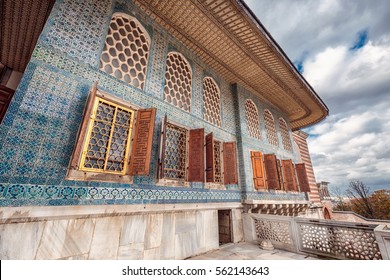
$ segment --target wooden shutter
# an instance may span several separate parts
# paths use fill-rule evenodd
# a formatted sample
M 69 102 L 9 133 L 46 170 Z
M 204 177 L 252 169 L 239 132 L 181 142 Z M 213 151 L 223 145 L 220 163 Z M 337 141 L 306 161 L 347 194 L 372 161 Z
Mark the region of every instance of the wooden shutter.
M 284 188 L 284 179 L 282 170 L 281 161 L 280 159 L 277 159 L 277 169 L 278 173 L 279 181 L 280 190 L 283 190 Z
M 214 168 L 215 170 L 214 159 L 214 142 L 213 133 L 207 134 L 206 137 L 206 182 L 215 182 L 215 173 Z
M 277 167 L 277 163 L 276 156 L 273 154 L 265 154 L 264 157 L 264 162 L 266 173 L 267 181 L 266 179 L 268 189 L 276 189 L 276 190 L 280 189 L 279 177 Z
M 11 89 L 4 86 L 0 85 L 0 122 L 1 124 L 2 120 L 4 117 L 12 98 L 14 93 L 14 90 Z
M 298 191 L 297 185 L 296 183 L 294 166 L 293 165 L 292 160 L 282 160 L 282 165 L 285 183 L 285 190 L 290 191 Z
M 264 170 L 262 153 L 260 152 L 255 151 L 251 151 L 251 157 L 253 173 L 254 186 L 257 190 L 266 188 L 264 173 Z
M 299 185 L 300 187 L 300 191 L 303 192 L 310 192 L 310 187 L 308 178 L 304 162 L 299 164 L 296 164 L 295 167 Z
M 130 163 L 128 171 L 129 175 L 149 175 L 151 151 L 153 139 L 153 135 L 156 112 L 156 108 L 151 108 L 149 109 L 142 109 L 137 112 L 137 122 L 135 126 L 135 130 L 134 134 L 132 151 L 130 159 Z
M 204 182 L 204 129 L 202 128 L 200 129 L 194 129 L 189 131 L 189 149 L 188 164 L 189 162 L 188 171 L 188 182 Z
M 82 122 L 79 128 L 78 133 L 77 141 L 72 155 L 72 158 L 70 167 L 73 169 L 78 169 L 84 142 L 85 136 L 87 132 L 87 128 L 89 124 L 91 117 L 94 102 L 95 102 L 96 98 L 97 86 L 97 82 L 95 82 L 88 95 L 86 104 L 84 108 L 83 117 Z
M 160 153 L 158 171 L 158 178 L 162 179 L 164 176 L 164 164 L 165 152 L 166 134 L 167 116 L 165 115 L 164 119 L 161 125 L 160 147 Z
M 238 184 L 237 164 L 236 163 L 236 142 L 226 142 L 224 143 L 223 144 L 223 149 L 224 171 L 224 184 Z

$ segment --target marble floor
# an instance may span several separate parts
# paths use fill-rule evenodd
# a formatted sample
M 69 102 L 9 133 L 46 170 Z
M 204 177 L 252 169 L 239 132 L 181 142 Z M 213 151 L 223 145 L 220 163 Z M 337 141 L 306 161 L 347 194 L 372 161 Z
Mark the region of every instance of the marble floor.
M 240 243 L 232 244 L 228 244 L 222 245 L 219 249 L 210 251 L 209 252 L 193 257 L 187 259 L 191 260 L 317 260 L 318 258 L 312 256 L 285 251 L 277 249 L 270 250 L 266 250 L 260 249 L 257 244 L 242 242 Z

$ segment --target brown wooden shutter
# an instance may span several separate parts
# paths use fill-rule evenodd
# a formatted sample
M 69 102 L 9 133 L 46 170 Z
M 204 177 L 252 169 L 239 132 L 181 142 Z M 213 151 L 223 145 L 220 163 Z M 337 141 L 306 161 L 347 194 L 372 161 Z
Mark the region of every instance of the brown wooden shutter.
M 290 191 L 298 191 L 297 185 L 296 183 L 294 166 L 293 165 L 292 160 L 282 160 L 282 165 L 285 183 L 285 190 Z
M 79 167 L 79 163 L 82 151 L 86 133 L 87 133 L 87 128 L 89 124 L 91 117 L 94 101 L 95 103 L 97 88 L 97 82 L 95 82 L 88 95 L 86 104 L 84 108 L 82 123 L 81 124 L 78 131 L 78 135 L 74 150 L 72 156 L 71 165 L 69 166 L 73 169 L 78 169 Z
M 167 118 L 166 114 L 161 125 L 161 129 L 160 146 L 160 154 L 158 170 L 158 174 L 157 174 L 160 179 L 164 178 L 164 166 L 165 152 L 166 134 Z
M 188 171 L 188 182 L 204 182 L 204 129 L 202 128 L 200 129 L 194 129 L 189 131 L 189 149 L 188 164 L 189 162 Z
M 306 170 L 305 165 L 304 163 L 300 163 L 295 165 L 296 171 L 297 176 L 301 192 L 310 192 L 310 188 L 309 181 L 308 179 Z
M 265 179 L 264 170 L 263 157 L 261 152 L 251 151 L 251 159 L 252 163 L 253 175 L 254 185 L 255 189 L 266 189 Z
M 273 154 L 265 154 L 264 157 L 264 162 L 266 173 L 267 181 L 266 179 L 268 189 L 276 189 L 276 190 L 280 189 L 279 178 L 278 174 L 276 156 Z
M 132 152 L 130 158 L 130 163 L 128 171 L 129 175 L 149 175 L 151 153 L 156 112 L 156 108 L 151 108 L 149 109 L 142 109 L 137 112 L 137 122 L 135 126 L 135 130 L 134 134 Z
M 224 184 L 238 184 L 237 164 L 236 161 L 236 142 L 226 142 L 224 143 L 223 144 L 223 148 L 224 170 Z
M 282 170 L 281 161 L 280 159 L 277 159 L 277 167 L 279 179 L 279 182 L 280 190 L 283 190 L 284 188 L 284 179 Z
M 215 182 L 215 173 L 214 168 L 215 170 L 214 161 L 214 142 L 213 133 L 209 133 L 211 134 L 206 135 L 206 182 Z
M 1 124 L 2 120 L 4 117 L 12 98 L 14 94 L 14 90 L 11 89 L 4 86 L 0 85 L 0 122 Z

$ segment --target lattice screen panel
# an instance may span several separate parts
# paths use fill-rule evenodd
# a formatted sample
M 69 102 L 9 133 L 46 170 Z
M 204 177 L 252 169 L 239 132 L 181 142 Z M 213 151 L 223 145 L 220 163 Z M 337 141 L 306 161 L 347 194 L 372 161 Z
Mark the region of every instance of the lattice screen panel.
M 282 143 L 285 150 L 292 151 L 292 146 L 289 133 L 286 122 L 285 121 L 283 118 L 279 118 L 279 125 L 282 138 Z
M 247 122 L 247 126 L 249 133 L 250 136 L 255 138 L 259 140 L 261 140 L 261 136 L 259 120 L 258 111 L 256 106 L 252 100 L 248 99 L 247 99 L 245 103 L 246 118 Z
M 124 173 L 126 165 L 126 157 L 129 142 L 132 118 L 134 113 L 131 111 L 111 103 L 99 99 L 96 110 L 93 115 L 93 122 L 88 135 L 87 141 L 88 145 L 84 151 L 84 156 L 82 160 L 82 169 L 101 172 Z
M 100 60 L 100 69 L 120 80 L 124 81 L 138 88 L 143 89 L 146 78 L 146 73 L 150 43 L 150 39 L 147 33 L 137 20 L 129 16 L 114 14 L 111 20 L 106 42 Z
M 187 129 L 179 127 L 170 123 L 166 123 L 166 129 L 164 157 L 164 164 L 163 177 L 167 179 L 184 180 L 186 179 L 186 165 L 187 135 Z
M 265 110 L 264 115 L 265 123 L 267 138 L 269 143 L 274 146 L 278 146 L 278 141 L 275 124 L 274 119 L 272 114 L 269 110 Z
M 222 167 L 221 148 L 221 144 L 223 144 L 219 141 L 215 140 L 214 143 L 214 182 L 217 183 L 222 184 Z
M 170 52 L 167 57 L 166 66 L 165 82 L 164 93 L 164 100 L 173 105 L 185 111 L 189 112 L 191 107 L 191 95 L 192 73 L 189 63 L 186 60 L 180 53 Z
M 207 121 L 220 127 L 221 125 L 221 112 L 220 95 L 220 91 L 217 85 L 213 79 L 209 77 L 205 77 L 203 85 L 204 95 L 204 119 Z

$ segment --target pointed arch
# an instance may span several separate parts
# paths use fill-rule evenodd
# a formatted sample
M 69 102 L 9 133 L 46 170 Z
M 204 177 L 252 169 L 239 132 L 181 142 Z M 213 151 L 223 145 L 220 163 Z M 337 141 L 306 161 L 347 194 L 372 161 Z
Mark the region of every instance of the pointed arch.
M 274 118 L 271 112 L 267 109 L 264 112 L 264 118 L 265 122 L 266 132 L 268 143 L 274 146 L 278 146 L 278 141 L 275 124 Z
M 165 83 L 164 90 L 164 100 L 169 103 L 185 111 L 190 112 L 191 104 L 192 75 L 192 70 L 189 63 L 185 57 L 181 53 L 175 52 L 169 52 L 167 56 L 166 65 Z
M 104 48 L 100 58 L 100 69 L 105 72 L 119 79 L 140 89 L 143 89 L 146 79 L 148 59 L 150 48 L 150 37 L 147 31 L 137 19 L 129 15 L 122 13 L 114 13 L 112 16 Z
M 292 145 L 290 136 L 286 121 L 282 118 L 279 118 L 279 126 L 281 134 L 282 141 L 283 147 L 286 150 L 291 152 L 292 150 Z
M 220 127 L 221 125 L 221 100 L 220 102 L 221 97 L 220 90 L 214 79 L 211 77 L 205 77 L 203 81 L 203 89 L 204 111 L 204 119 L 209 122 Z
M 245 103 L 246 121 L 249 134 L 249 136 L 255 138 L 259 140 L 261 140 L 261 134 L 260 129 L 259 116 L 257 107 L 254 102 L 250 99 L 246 99 Z

